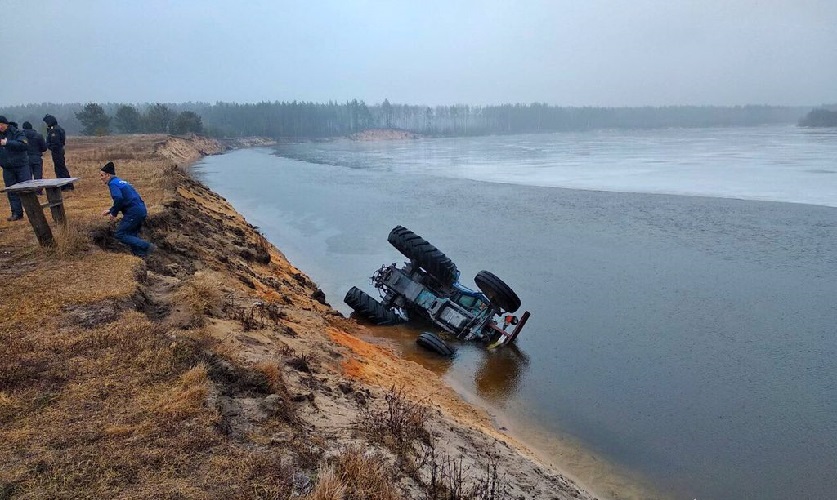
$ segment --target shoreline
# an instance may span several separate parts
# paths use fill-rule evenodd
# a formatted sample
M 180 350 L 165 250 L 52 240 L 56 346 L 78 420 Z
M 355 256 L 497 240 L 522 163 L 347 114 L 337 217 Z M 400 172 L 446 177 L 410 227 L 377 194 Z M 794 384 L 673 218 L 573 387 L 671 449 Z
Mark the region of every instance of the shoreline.
M 471 492 L 487 481 L 500 481 L 510 495 L 519 497 L 594 498 L 555 469 L 542 463 L 524 445 L 494 430 L 487 414 L 467 403 L 428 370 L 383 348 L 358 340 L 364 328 L 320 301 L 322 292 L 222 198 L 177 169 L 176 165 L 190 165 L 205 155 L 224 152 L 221 143 L 200 137 L 116 136 L 99 138 L 70 138 L 67 161 L 81 180 L 66 201 L 70 230 L 60 232 L 57 249 L 37 249 L 29 224 L 0 224 L 0 242 L 7 267 L 0 290 L 12 298 L 0 307 L 8 319 L 2 330 L 0 401 L 0 456 L 10 457 L 0 474 L 0 490 L 16 494 L 138 495 L 153 491 L 236 496 L 235 490 L 268 487 L 277 494 L 316 498 L 330 487 L 385 499 L 386 484 L 371 492 L 355 478 L 340 474 L 350 466 L 343 458 L 358 446 L 371 450 L 360 460 L 369 474 L 384 471 L 397 477 L 396 496 L 421 499 L 431 487 L 428 465 L 446 470 L 444 461 L 421 464 L 417 451 L 435 450 L 435 456 L 459 461 Z M 112 238 L 112 228 L 96 217 L 107 195 L 94 181 L 97 168 L 111 158 L 118 172 L 138 188 L 150 209 L 145 235 L 160 248 L 146 262 L 131 256 Z M 362 416 L 377 415 L 386 400 L 426 416 L 414 428 L 418 434 L 395 449 L 389 427 L 368 429 Z M 254 472 L 270 462 L 298 480 L 282 481 Z M 62 282 L 62 294 L 47 294 L 48 284 Z M 163 469 L 148 453 L 180 466 Z M 100 450 L 98 460 L 83 461 L 94 448 Z M 22 289 L 35 291 L 24 307 Z M 223 466 L 231 460 L 242 464 L 234 470 Z M 487 463 L 494 475 L 480 476 Z

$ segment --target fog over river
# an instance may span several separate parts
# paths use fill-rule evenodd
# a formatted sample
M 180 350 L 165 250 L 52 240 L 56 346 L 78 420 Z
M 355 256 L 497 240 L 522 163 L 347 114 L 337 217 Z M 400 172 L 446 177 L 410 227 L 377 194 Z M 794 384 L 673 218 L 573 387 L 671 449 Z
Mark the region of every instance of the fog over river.
M 783 127 L 721 129 L 620 131 L 373 142 L 342 141 L 283 145 L 275 149 L 242 150 L 204 160 L 193 169 L 197 177 L 225 198 L 325 290 L 328 302 L 348 315 L 343 295 L 354 284 L 376 296 L 368 278 L 380 265 L 405 260 L 386 240 L 389 230 L 400 223 L 426 238 L 458 264 L 464 285 L 474 287 L 473 276 L 483 268 L 496 274 L 514 288 L 532 315 L 519 340 L 519 351 L 486 352 L 476 346 L 459 345 L 456 359 L 444 362 L 412 345 L 417 332 L 407 327 L 374 327 L 375 337 L 441 373 L 466 396 L 488 407 L 498 422 L 602 493 L 616 487 L 631 496 L 630 484 L 646 484 L 674 498 L 829 498 L 837 491 L 837 326 L 837 133 Z

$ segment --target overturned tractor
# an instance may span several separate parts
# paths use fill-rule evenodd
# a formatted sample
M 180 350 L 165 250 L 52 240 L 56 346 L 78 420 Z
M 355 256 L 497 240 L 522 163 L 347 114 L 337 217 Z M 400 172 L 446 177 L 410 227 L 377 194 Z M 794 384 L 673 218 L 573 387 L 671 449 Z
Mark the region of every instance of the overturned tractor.
M 395 324 L 406 321 L 425 320 L 461 340 L 481 342 L 492 348 L 514 342 L 531 314 L 527 311 L 519 318 L 513 315 L 522 305 L 517 295 L 505 282 L 489 271 L 481 271 L 473 278 L 480 291 L 470 290 L 459 282 L 460 274 L 455 264 L 434 246 L 405 227 L 397 226 L 389 234 L 388 241 L 410 261 L 401 266 L 395 264 L 383 265 L 370 279 L 382 298 L 378 300 L 356 287 L 352 287 L 347 293 L 344 300 L 358 315 L 378 325 Z M 440 336 L 432 332 L 423 332 L 416 340 L 421 346 L 446 356 L 453 355 L 453 350 Z

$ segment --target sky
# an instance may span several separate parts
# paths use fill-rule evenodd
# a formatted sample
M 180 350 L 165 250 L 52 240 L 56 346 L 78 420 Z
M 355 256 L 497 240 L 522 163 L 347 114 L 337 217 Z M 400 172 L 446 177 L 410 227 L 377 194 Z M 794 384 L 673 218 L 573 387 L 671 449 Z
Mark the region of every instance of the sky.
M 201 0 L 121 2 L 92 0 L 20 2 L 0 0 L 2 13 L 0 72 L 3 81 L 0 105 L 52 102 L 227 102 L 363 100 L 372 105 L 382 102 L 428 105 L 524 103 L 538 102 L 561 106 L 730 105 L 760 104 L 809 106 L 837 102 L 837 0 L 557 0 L 269 1 Z

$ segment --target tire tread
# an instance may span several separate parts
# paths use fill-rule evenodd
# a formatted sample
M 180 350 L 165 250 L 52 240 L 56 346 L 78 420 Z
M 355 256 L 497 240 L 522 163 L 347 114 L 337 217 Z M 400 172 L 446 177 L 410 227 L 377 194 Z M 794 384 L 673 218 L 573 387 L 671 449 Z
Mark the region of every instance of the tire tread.
M 429 274 L 444 285 L 451 286 L 458 278 L 459 272 L 455 264 L 442 252 L 423 238 L 406 228 L 399 225 L 392 229 L 388 237 L 388 242 L 408 258 L 417 262 Z
M 512 313 L 518 310 L 521 305 L 521 301 L 515 292 L 504 282 L 499 277 L 488 271 L 483 270 L 478 273 L 474 280 L 481 291 L 496 305 L 505 311 Z
M 424 348 L 446 357 L 451 357 L 454 353 L 453 349 L 445 342 L 435 334 L 431 332 L 422 332 L 416 340 L 418 345 Z
M 394 312 L 386 308 L 378 301 L 368 294 L 356 287 L 352 287 L 347 293 L 343 301 L 348 305 L 359 315 L 369 320 L 378 325 L 386 325 L 397 324 L 402 322 L 401 318 Z

